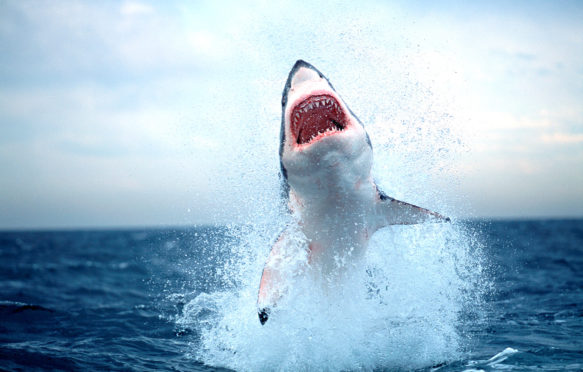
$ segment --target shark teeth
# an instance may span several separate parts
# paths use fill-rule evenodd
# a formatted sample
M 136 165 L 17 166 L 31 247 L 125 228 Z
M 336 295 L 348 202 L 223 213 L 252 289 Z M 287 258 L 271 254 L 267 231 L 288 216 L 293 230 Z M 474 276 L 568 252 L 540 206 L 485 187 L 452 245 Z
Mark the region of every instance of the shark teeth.
M 291 124 L 290 128 L 298 145 L 312 142 L 315 139 L 333 132 L 343 131 L 347 125 L 347 117 L 342 107 L 333 96 L 327 94 L 308 96 L 292 110 L 291 117 Z
M 312 109 L 320 107 L 320 106 L 325 107 L 332 107 L 335 109 L 341 110 L 339 105 L 335 99 L 330 99 L 329 96 L 313 96 L 307 101 L 302 102 L 299 106 L 300 112 L 306 112 Z
M 319 108 L 320 106 L 324 108 L 333 108 L 339 116 L 342 112 L 342 110 L 338 103 L 334 100 L 327 98 L 318 97 L 314 97 L 313 101 L 309 103 L 305 102 L 299 105 L 298 109 L 295 113 L 293 117 L 294 124 L 297 124 L 301 116 L 300 114 L 304 114 L 315 108 Z
M 310 138 L 309 142 L 310 142 L 319 136 L 323 134 L 329 133 L 332 132 L 336 132 L 337 130 L 332 128 L 328 128 L 328 129 L 321 131 L 320 131 L 316 134 L 315 134 Z

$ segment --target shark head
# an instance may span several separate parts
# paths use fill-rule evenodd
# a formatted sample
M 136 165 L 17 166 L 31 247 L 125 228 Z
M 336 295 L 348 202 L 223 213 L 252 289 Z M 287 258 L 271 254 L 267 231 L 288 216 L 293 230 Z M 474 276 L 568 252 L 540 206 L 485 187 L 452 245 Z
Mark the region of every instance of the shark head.
M 372 161 L 372 146 L 367 133 L 359 119 L 355 116 L 324 75 L 312 65 L 302 60 L 298 60 L 290 72 L 282 95 L 282 117 L 280 137 L 280 152 L 281 171 L 283 178 L 284 194 L 289 195 L 290 188 L 300 193 L 311 193 L 315 182 L 322 188 L 322 181 L 337 179 L 339 175 L 345 175 L 357 182 L 361 178 L 369 178 Z M 328 185 L 337 188 L 343 185 Z

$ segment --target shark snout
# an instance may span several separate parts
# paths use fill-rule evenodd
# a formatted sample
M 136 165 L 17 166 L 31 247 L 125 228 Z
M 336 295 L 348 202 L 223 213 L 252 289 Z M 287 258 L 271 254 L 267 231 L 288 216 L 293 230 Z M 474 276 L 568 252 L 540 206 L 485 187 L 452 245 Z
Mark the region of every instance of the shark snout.
M 294 90 L 298 88 L 301 85 L 307 82 L 312 82 L 319 81 L 321 78 L 317 72 L 310 68 L 302 66 L 297 70 L 293 76 L 291 83 L 291 89 Z

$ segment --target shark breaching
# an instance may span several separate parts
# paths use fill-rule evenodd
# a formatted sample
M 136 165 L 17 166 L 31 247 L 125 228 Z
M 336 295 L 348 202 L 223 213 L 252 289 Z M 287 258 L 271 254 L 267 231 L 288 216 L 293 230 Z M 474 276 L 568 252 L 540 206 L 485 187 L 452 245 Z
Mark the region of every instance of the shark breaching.
M 373 157 L 371 141 L 363 125 L 337 93 L 327 78 L 317 68 L 302 60 L 298 60 L 290 71 L 282 94 L 282 115 L 279 152 L 281 168 L 282 190 L 295 221 L 282 232 L 272 248 L 262 274 L 257 302 L 260 324 L 265 324 L 278 302 L 285 293 L 290 275 L 297 275 L 284 266 L 289 261 L 289 235 L 300 233 L 304 236 L 309 265 L 324 275 L 340 271 L 347 260 L 357 260 L 364 252 L 373 233 L 378 229 L 389 225 L 449 221 L 445 216 L 390 197 L 381 191 L 374 181 L 371 172 Z

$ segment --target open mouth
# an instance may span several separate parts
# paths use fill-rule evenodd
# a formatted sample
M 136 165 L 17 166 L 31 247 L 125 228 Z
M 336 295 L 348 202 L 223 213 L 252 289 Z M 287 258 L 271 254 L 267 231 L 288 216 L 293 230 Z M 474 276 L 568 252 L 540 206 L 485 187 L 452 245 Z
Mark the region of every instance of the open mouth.
M 309 143 L 322 137 L 344 130 L 347 126 L 347 119 L 343 110 L 334 97 L 324 94 L 311 96 L 307 98 L 293 108 L 291 115 L 291 132 L 295 137 L 298 145 Z

